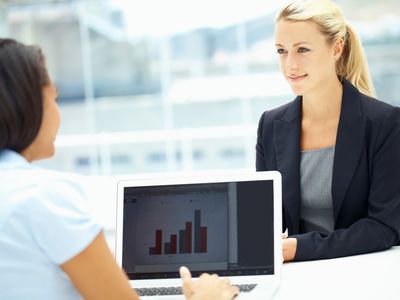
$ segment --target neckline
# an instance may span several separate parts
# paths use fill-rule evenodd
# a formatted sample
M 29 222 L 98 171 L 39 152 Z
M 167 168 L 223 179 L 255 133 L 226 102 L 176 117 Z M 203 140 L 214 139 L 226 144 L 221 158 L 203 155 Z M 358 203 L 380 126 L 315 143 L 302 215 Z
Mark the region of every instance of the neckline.
M 332 146 L 319 148 L 315 149 L 305 150 L 301 150 L 301 153 L 305 153 L 318 152 L 326 150 L 330 150 L 335 148 L 335 145 Z

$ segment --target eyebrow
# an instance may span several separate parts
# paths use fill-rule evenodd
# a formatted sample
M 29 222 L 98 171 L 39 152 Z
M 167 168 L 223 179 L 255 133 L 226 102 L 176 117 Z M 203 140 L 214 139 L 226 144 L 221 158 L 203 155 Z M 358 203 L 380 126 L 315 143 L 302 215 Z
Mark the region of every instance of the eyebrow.
M 302 44 L 312 44 L 308 42 L 298 42 L 292 45 L 292 47 L 294 47 L 298 46 Z M 285 47 L 284 46 L 278 43 L 276 43 L 275 46 L 281 47 Z

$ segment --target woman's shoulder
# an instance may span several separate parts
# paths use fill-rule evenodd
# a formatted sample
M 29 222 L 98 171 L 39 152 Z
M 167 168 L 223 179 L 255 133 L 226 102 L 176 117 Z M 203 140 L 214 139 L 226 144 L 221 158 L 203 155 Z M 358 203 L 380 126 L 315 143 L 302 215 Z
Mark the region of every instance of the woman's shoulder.
M 25 203 L 29 206 L 40 206 L 52 204 L 65 206 L 69 204 L 76 205 L 84 199 L 87 198 L 84 186 L 83 176 L 36 168 L 30 169 L 23 169 L 9 170 L 5 176 L 2 176 L 2 185 L 5 184 L 3 192 L 9 196 L 9 199 L 14 199 L 9 204 L 13 206 L 25 205 Z
M 41 170 L 40 175 L 42 178 L 36 183 L 36 190 L 37 200 L 41 202 L 44 205 L 53 205 L 65 207 L 71 207 L 80 208 L 82 205 L 85 206 L 88 199 L 84 182 L 84 176 L 48 170 Z
M 298 114 L 299 115 L 301 102 L 298 96 L 295 99 L 289 102 L 277 107 L 263 112 L 261 116 L 261 120 L 264 124 L 269 122 L 273 122 L 276 119 L 285 121 L 289 121 L 290 120 Z
M 396 116 L 400 118 L 400 111 L 399 107 L 395 106 L 376 98 L 367 96 L 368 95 L 361 94 L 360 101 L 363 113 L 368 119 L 374 122 L 378 122 L 382 121 L 388 117 L 392 115 L 396 118 Z
M 55 190 L 62 191 L 63 189 L 67 189 L 74 190 L 78 192 L 83 192 L 83 182 L 85 181 L 84 176 L 76 174 L 56 171 L 43 169 L 39 169 L 38 172 L 42 178 L 38 182 L 38 187 L 45 190 L 49 189 L 50 190 Z
M 89 200 L 85 192 L 86 191 L 82 176 L 73 174 L 44 170 L 36 170 L 36 173 L 39 178 L 32 187 L 32 193 L 21 208 L 20 217 L 25 219 L 21 222 L 34 237 L 38 245 L 45 251 L 47 256 L 54 262 L 59 265 L 63 263 L 84 249 L 102 229 L 98 222 L 94 217 L 91 212 Z M 64 241 L 68 244 L 66 247 Z
M 76 176 L 71 176 L 57 172 L 33 168 L 31 169 L 23 169 L 7 170 L 7 172 L 0 172 L 0 227 L 7 223 L 17 214 L 26 224 L 30 223 L 30 219 L 34 216 L 46 220 L 52 215 L 63 214 L 64 211 L 76 215 L 88 214 L 89 206 L 84 187 Z
M 371 133 L 375 132 L 378 139 L 377 141 L 383 142 L 390 139 L 389 136 L 397 136 L 396 140 L 400 134 L 400 108 L 392 105 L 383 101 L 362 94 L 360 103 L 362 108 L 363 113 L 363 117 L 367 120 Z M 381 143 L 376 144 L 380 145 Z

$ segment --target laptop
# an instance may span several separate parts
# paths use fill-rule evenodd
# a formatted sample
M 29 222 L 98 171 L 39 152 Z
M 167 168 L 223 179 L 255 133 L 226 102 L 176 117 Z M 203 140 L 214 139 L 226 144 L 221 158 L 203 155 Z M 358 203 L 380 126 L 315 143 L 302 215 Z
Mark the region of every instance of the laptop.
M 281 239 L 282 234 L 281 181 L 281 174 L 275 171 L 260 172 L 208 173 L 133 180 L 123 180 L 118 183 L 116 243 L 115 255 L 117 261 L 127 274 L 132 285 L 143 299 L 184 299 L 181 288 L 182 282 L 179 276 L 179 267 L 183 265 L 190 269 L 194 278 L 206 272 L 229 278 L 231 283 L 239 287 L 240 293 L 237 299 L 272 299 L 280 285 L 282 260 Z

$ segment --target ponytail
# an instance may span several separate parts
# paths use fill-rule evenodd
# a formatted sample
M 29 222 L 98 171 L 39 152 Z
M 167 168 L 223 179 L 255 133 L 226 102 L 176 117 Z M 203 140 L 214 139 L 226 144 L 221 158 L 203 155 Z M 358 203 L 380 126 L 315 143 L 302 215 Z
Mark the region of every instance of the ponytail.
M 346 31 L 344 48 L 341 57 L 338 61 L 336 65 L 336 71 L 339 76 L 348 80 L 349 81 L 360 90 L 360 92 L 372 97 L 375 93 L 372 81 L 370 75 L 367 62 L 366 56 L 364 51 L 360 40 L 357 34 L 352 27 L 346 22 Z

